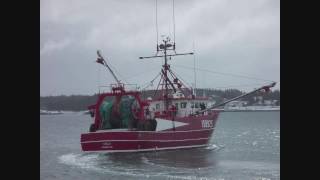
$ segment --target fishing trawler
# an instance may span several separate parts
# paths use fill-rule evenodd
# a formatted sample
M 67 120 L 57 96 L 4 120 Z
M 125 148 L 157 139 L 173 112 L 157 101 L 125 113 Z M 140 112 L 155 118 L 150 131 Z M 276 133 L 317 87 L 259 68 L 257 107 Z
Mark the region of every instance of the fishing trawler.
M 116 84 L 111 84 L 111 88 L 109 92 L 103 92 L 99 94 L 97 102 L 95 104 L 88 107 L 94 122 L 90 127 L 88 132 L 81 134 L 81 146 L 83 151 L 94 152 L 129 152 L 152 151 L 175 149 L 183 149 L 207 146 L 215 129 L 220 110 L 218 108 L 230 102 L 251 94 L 262 91 L 268 92 L 275 83 L 261 87 L 250 92 L 221 103 L 216 105 L 209 97 L 198 97 L 191 88 L 186 86 L 171 68 L 168 62 L 168 58 L 172 58 L 176 56 L 193 55 L 193 53 L 176 53 L 176 46 L 175 41 L 171 42 L 170 37 L 165 37 L 160 44 L 157 41 L 157 52 L 156 56 L 142 57 L 139 59 L 154 58 L 163 58 L 164 62 L 159 74 L 160 79 L 153 97 L 142 98 L 141 91 L 135 90 L 127 90 L 126 85 L 119 80 L 102 55 L 100 51 L 97 51 L 98 58 L 96 62 L 106 67 L 116 81 Z
M 161 77 L 154 96 L 146 99 L 141 99 L 141 92 L 136 90 L 126 90 L 125 85 L 120 82 L 99 51 L 97 52 L 98 56 L 97 62 L 105 66 L 113 76 L 117 83 L 111 85 L 111 91 L 100 94 L 96 103 L 88 107 L 94 122 L 90 127 L 90 132 L 81 134 L 81 145 L 83 151 L 106 152 L 132 152 L 174 149 L 190 148 L 207 146 L 215 127 L 219 115 L 219 111 L 217 108 L 230 102 L 241 98 L 250 94 L 263 91 L 268 92 L 270 88 L 275 86 L 275 83 L 261 87 L 255 90 L 216 105 L 213 104 L 209 97 L 199 97 L 195 96 L 192 90 L 183 84 L 171 69 L 167 61 L 169 57 L 184 55 L 191 55 L 194 53 L 168 54 L 168 50 L 175 50 L 175 44 L 170 43 L 169 37 L 158 46 L 157 51 L 163 51 L 164 55 L 160 55 L 147 57 L 141 57 L 139 59 L 164 57 L 164 63 L 160 72 Z

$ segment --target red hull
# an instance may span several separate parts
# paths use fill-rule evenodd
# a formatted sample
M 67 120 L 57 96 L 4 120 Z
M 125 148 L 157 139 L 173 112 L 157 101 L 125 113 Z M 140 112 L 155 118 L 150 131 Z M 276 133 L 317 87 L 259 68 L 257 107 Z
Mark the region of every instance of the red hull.
M 202 115 L 195 117 L 187 117 L 175 119 L 175 129 L 171 127 L 160 131 L 151 131 L 109 130 L 86 133 L 81 135 L 81 145 L 83 151 L 106 152 L 129 152 L 148 151 L 172 149 L 190 148 L 197 147 L 206 146 L 208 143 L 214 130 L 215 125 L 218 117 L 219 112 L 215 111 L 207 115 Z M 157 118 L 157 122 L 160 127 L 162 121 L 171 122 L 171 120 L 161 119 Z

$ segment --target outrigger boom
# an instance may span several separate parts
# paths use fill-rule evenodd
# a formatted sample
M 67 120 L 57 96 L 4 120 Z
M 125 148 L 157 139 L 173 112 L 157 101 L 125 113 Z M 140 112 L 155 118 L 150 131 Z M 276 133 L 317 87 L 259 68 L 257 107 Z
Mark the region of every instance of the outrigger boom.
M 236 100 L 249 95 L 259 91 L 263 90 L 267 92 L 271 91 L 270 90 L 270 88 L 274 87 L 276 84 L 276 82 L 274 82 L 268 85 L 264 86 L 263 86 L 259 88 L 247 93 L 236 97 L 221 103 L 216 105 L 214 105 L 206 109 L 194 112 L 196 113 L 194 114 L 205 112 L 209 110 L 211 110 L 224 105 L 228 103 Z
M 108 68 L 108 69 L 116 81 L 118 86 L 122 85 L 121 84 L 120 80 L 118 79 L 112 70 L 106 62 L 101 54 L 100 50 L 98 50 L 97 53 L 98 57 L 96 61 L 96 62 L 101 64 Z

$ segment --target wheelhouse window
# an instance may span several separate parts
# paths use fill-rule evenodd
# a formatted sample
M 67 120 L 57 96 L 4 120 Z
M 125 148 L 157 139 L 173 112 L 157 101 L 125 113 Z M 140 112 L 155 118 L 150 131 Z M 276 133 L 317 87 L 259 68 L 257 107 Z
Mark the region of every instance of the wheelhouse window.
M 204 102 L 201 102 L 200 105 L 200 109 L 202 110 L 206 109 L 207 106 L 206 105 Z
M 191 108 L 194 108 L 194 102 L 191 102 Z
M 157 110 L 160 109 L 160 104 L 156 104 L 156 108 Z
M 195 108 L 199 108 L 199 102 L 196 102 L 195 104 Z
M 178 110 L 179 107 L 179 103 L 175 103 L 175 106 Z
M 186 102 L 181 102 L 180 106 L 181 105 L 180 107 L 182 108 L 186 108 L 187 104 Z

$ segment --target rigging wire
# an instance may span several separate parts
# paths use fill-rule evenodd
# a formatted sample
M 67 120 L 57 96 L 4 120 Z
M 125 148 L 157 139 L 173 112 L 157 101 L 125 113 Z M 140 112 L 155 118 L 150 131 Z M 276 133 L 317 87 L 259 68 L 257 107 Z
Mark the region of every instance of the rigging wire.
M 246 84 L 244 85 L 239 85 L 229 86 L 215 87 L 209 89 L 223 89 L 227 88 L 242 87 L 248 87 L 261 86 L 265 84 Z
M 196 72 L 195 57 L 195 44 L 193 40 L 193 53 L 194 67 L 194 94 L 196 97 Z
M 225 86 L 221 86 L 210 88 L 208 89 L 223 89 L 227 88 L 240 87 L 249 87 L 251 86 L 252 87 L 265 85 L 262 83 L 259 84 L 257 83 L 253 84 L 245 84 L 237 85 Z M 179 74 L 175 74 L 176 76 L 180 78 L 178 75 Z M 186 81 L 182 79 L 184 83 Z M 187 85 L 189 86 L 188 83 Z M 172 67 L 171 69 L 173 69 Z
M 174 0 L 172 1 L 173 3 L 173 38 L 175 44 L 175 19 L 174 6 Z
M 168 36 L 169 38 L 172 37 L 171 34 L 171 26 L 169 22 L 168 25 L 169 26 L 168 29 Z
M 156 67 L 148 69 L 148 71 L 145 71 L 137 73 L 133 75 L 128 76 L 130 77 L 125 78 L 126 80 L 130 79 L 143 75 L 147 74 L 146 73 L 154 71 L 156 68 L 158 71 L 158 67 Z
M 184 77 L 188 79 L 190 79 L 189 83 L 192 84 L 193 84 L 193 80 L 194 76 L 192 74 L 188 73 L 187 74 L 183 74 L 183 78 Z M 176 74 L 176 72 L 180 72 L 180 74 L 184 73 L 186 71 L 180 71 L 174 67 L 175 68 L 171 67 L 169 68 L 174 71 Z
M 153 85 L 153 83 L 161 74 L 162 73 L 158 73 L 155 78 L 153 78 L 150 82 L 144 83 L 146 84 L 141 85 L 141 87 L 145 85 L 147 86 L 144 87 L 140 89 L 143 90 L 152 85 Z
M 189 87 L 191 87 L 193 86 L 189 86 L 191 85 L 188 83 L 186 82 L 188 81 L 186 81 L 180 77 L 177 73 L 174 72 L 172 68 L 171 67 L 171 71 L 181 80 L 183 80 L 181 81 Z
M 101 76 L 101 68 L 103 67 L 99 66 L 98 69 L 98 94 L 100 94 L 100 86 L 101 82 L 100 78 Z
M 156 37 L 157 41 L 157 51 L 158 49 L 158 43 L 159 45 L 158 38 L 158 22 L 157 18 L 158 20 L 157 13 L 158 15 L 157 11 L 158 7 L 157 9 L 157 0 L 156 1 L 156 31 L 157 39 Z
M 257 80 L 270 82 L 274 82 L 273 80 L 269 80 L 258 78 L 251 77 L 247 76 L 234 74 L 230 73 L 219 72 L 217 71 L 213 71 L 206 69 L 200 68 L 196 68 L 197 70 L 211 73 L 223 75 L 236 77 L 241 78 L 252 79 Z M 187 69 L 193 69 L 195 68 L 185 66 L 177 65 L 174 66 Z
M 121 77 L 121 81 L 122 79 L 125 83 L 129 84 L 128 81 L 126 81 L 122 75 L 116 70 L 117 69 L 113 67 L 109 61 L 108 64 L 113 70 L 113 72 L 114 70 L 116 74 Z

